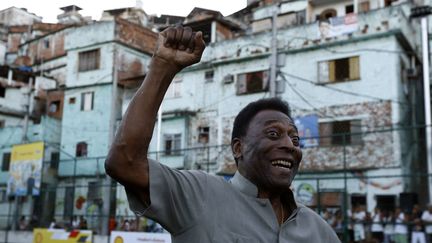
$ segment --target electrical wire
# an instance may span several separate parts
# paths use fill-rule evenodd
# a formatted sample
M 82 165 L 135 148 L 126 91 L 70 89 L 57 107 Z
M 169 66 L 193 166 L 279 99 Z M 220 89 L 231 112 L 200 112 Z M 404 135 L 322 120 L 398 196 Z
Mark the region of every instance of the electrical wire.
M 401 105 L 410 106 L 414 106 L 413 104 L 409 104 L 405 102 L 397 100 L 390 99 L 386 100 L 381 98 L 365 94 L 357 93 L 358 92 L 349 91 L 337 88 L 323 84 L 318 83 L 320 82 L 310 80 L 302 77 L 284 72 L 281 71 L 280 73 L 300 81 L 312 84 L 315 86 L 324 88 L 335 91 L 341 93 L 347 94 L 352 96 L 366 98 L 373 99 L 381 102 L 390 101 L 393 103 L 396 103 Z

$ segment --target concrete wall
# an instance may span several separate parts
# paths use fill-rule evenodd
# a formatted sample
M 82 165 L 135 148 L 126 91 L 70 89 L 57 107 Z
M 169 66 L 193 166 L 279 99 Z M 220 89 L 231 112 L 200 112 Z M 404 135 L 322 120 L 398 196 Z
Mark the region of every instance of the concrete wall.
M 7 87 L 6 90 L 5 97 L 0 97 L 0 105 L 5 108 L 13 110 L 19 112 L 24 112 L 24 106 L 27 102 L 25 93 L 28 88 L 26 87 L 20 87 L 22 88 L 16 87 Z
M 110 118 L 111 102 L 106 102 L 111 99 L 112 95 L 111 85 L 100 85 L 98 86 L 93 86 L 77 89 L 72 89 L 65 91 L 65 104 L 63 112 L 62 135 L 62 149 L 66 152 L 74 156 L 76 151 L 76 143 L 85 141 L 88 145 L 88 157 L 106 156 L 109 147 L 108 140 L 109 122 Z M 93 110 L 89 111 L 81 111 L 82 93 L 85 92 L 94 92 L 94 97 Z M 70 98 L 75 98 L 75 104 L 70 104 L 69 102 Z M 61 159 L 70 159 L 70 157 L 63 155 Z
M 4 10 L 0 11 L 0 22 L 9 25 L 27 25 L 42 21 L 42 17 L 37 16 L 34 14 L 30 13 L 25 10 L 15 7 L 11 7 Z

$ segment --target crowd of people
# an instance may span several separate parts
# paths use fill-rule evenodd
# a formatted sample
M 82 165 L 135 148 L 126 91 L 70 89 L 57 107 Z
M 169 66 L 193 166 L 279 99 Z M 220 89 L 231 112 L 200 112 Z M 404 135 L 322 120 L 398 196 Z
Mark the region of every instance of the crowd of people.
M 345 223 L 343 212 L 339 209 L 323 209 L 321 215 L 334 229 L 340 239 L 344 239 L 345 226 L 347 229 L 349 242 L 362 243 L 423 243 L 432 242 L 432 205 L 429 205 L 425 211 L 418 205 L 414 205 L 411 211 L 403 211 L 400 207 L 393 210 L 376 208 L 372 212 L 368 212 L 363 205 L 357 205 L 347 212 L 348 219 Z

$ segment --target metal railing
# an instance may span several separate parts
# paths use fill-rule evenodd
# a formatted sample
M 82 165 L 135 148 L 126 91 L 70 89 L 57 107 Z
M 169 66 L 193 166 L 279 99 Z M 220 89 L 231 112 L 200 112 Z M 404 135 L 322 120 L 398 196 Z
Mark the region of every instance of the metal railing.
M 297 201 L 308 206 L 324 217 L 335 230 L 344 242 L 348 242 L 353 224 L 352 209 L 359 205 L 371 213 L 376 206 L 389 213 L 400 207 L 406 214 L 410 214 L 415 204 L 424 206 L 429 203 L 427 195 L 428 182 L 432 175 L 428 173 L 424 158 L 426 152 L 422 150 L 424 143 L 424 126 L 387 128 L 359 133 L 346 133 L 335 136 L 304 138 L 310 140 L 308 145 L 303 147 L 304 158 L 299 172 L 291 187 Z M 70 229 L 73 216 L 83 216 L 87 221 L 87 227 L 97 234 L 102 233 L 102 227 L 110 227 L 101 223 L 108 218 L 117 222 L 116 229 L 121 229 L 122 222 L 128 219 L 135 222 L 141 222 L 134 229 L 139 231 L 151 230 L 153 224 L 138 218 L 129 210 L 124 191 L 118 183 L 106 184 L 104 166 L 105 157 L 79 158 L 65 160 L 44 162 L 40 196 L 7 197 L 4 193 L 0 206 L 0 230 L 5 231 L 5 239 L 0 239 L 0 242 L 8 242 L 7 235 L 11 229 L 28 231 L 36 227 L 49 227 L 54 218 L 59 226 Z M 229 145 L 208 145 L 176 150 L 149 152 L 149 157 L 159 157 L 161 162 L 182 169 L 199 169 L 218 175 L 228 176 L 234 171 L 226 170 L 227 165 L 234 163 Z M 111 200 L 112 209 L 109 215 L 102 213 L 102 206 L 105 202 L 102 194 L 110 189 L 113 196 Z M 371 221 L 365 218 L 364 225 L 367 234 Z M 407 221 L 402 223 L 411 226 L 414 221 Z

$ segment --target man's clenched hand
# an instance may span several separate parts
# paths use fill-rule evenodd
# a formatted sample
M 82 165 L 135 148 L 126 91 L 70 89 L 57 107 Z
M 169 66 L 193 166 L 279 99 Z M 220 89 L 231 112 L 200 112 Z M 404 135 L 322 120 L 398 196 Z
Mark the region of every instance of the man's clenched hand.
M 187 27 L 178 26 L 168 28 L 160 33 L 158 39 L 156 49 L 153 56 L 162 59 L 168 63 L 176 66 L 177 68 L 182 69 L 188 66 L 199 62 L 205 47 L 205 44 L 202 37 L 202 32 L 193 32 L 191 28 Z

